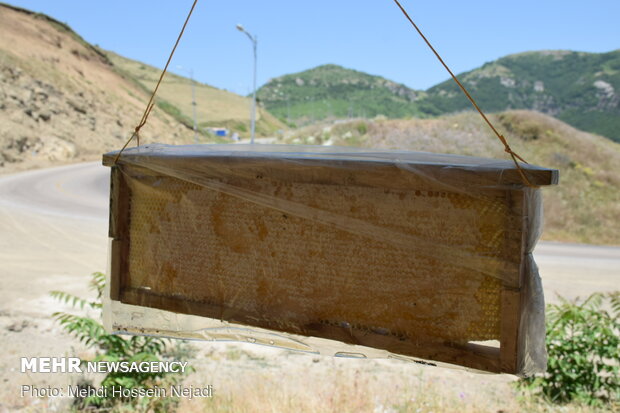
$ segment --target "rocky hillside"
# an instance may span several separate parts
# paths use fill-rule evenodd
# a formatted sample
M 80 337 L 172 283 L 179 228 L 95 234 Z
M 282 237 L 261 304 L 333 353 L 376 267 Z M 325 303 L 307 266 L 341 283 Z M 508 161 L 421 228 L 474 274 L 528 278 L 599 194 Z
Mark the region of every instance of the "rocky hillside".
M 7 171 L 86 159 L 98 159 L 101 153 L 122 146 L 140 117 L 148 97 L 144 91 L 115 71 L 109 59 L 82 39 L 67 26 L 48 17 L 0 4 L 0 171 Z M 142 134 L 144 141 L 189 142 L 192 136 L 191 132 L 172 117 L 160 110 L 155 110 Z
M 416 103 L 425 96 L 424 92 L 415 91 L 405 86 L 380 77 L 330 64 L 321 66 L 302 72 L 283 76 L 271 80 L 258 90 L 258 97 L 270 112 L 285 121 L 303 124 L 326 118 L 335 118 L 360 117 L 369 118 L 381 115 L 397 118 L 424 115 Z
M 458 76 L 485 111 L 494 112 L 512 109 L 525 109 L 536 110 L 558 118 L 578 128 L 620 141 L 620 50 L 602 54 L 561 51 L 530 52 L 505 57 Z M 382 78 L 332 65 L 324 65 L 310 70 L 273 79 L 260 89 L 259 96 L 267 108 L 281 119 L 302 124 L 326 118 L 370 118 L 380 115 L 392 118 L 437 116 L 471 109 L 471 105 L 452 79 L 448 80 L 425 91 L 417 91 Z
M 83 160 L 98 160 L 103 152 L 120 148 L 128 138 L 141 116 L 156 79 L 160 74 L 159 69 L 99 49 L 87 43 L 67 26 L 47 16 L 0 3 L 0 173 Z M 143 142 L 190 143 L 194 141 L 191 99 L 191 84 L 189 79 L 169 73 L 166 77 L 157 99 L 157 104 L 141 134 Z M 227 127 L 243 136 L 249 135 L 249 99 L 197 82 L 197 101 L 200 141 L 207 142 L 217 139 L 207 131 L 210 126 Z M 272 134 L 285 126 L 262 108 L 258 113 L 257 134 Z
M 493 123 L 504 132 L 513 149 L 531 163 L 558 169 L 560 173 L 560 185 L 542 189 L 545 203 L 545 227 L 544 238 L 548 240 L 620 245 L 620 145 L 605 138 L 577 130 L 563 122 L 538 112 L 518 110 L 499 113 L 491 116 Z M 353 120 L 345 122 L 316 124 L 300 129 L 288 138 L 291 143 L 347 145 L 470 155 L 507 159 L 503 147 L 477 114 L 464 112 L 459 114 L 430 119 L 392 120 Z

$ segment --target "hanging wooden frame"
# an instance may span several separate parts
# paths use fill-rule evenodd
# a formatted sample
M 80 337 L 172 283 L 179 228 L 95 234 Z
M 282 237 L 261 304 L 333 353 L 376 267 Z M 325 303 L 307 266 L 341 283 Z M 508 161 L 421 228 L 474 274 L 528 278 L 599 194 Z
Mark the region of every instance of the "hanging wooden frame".
M 203 145 L 195 147 L 171 147 L 156 145 L 127 150 L 115 165 L 115 153 L 104 156 L 104 164 L 112 167 L 110 234 L 112 241 L 111 299 L 133 305 L 205 317 L 302 336 L 311 336 L 385 350 L 391 353 L 464 366 L 485 371 L 521 374 L 531 370 L 532 353 L 545 352 L 528 344 L 545 336 L 542 304 L 534 292 L 540 285 L 531 254 L 540 226 L 540 190 L 524 186 L 518 172 L 511 162 L 445 155 L 293 147 L 262 145 Z M 557 184 L 557 171 L 527 165 L 523 170 L 536 186 Z M 480 343 L 497 340 L 499 348 Z

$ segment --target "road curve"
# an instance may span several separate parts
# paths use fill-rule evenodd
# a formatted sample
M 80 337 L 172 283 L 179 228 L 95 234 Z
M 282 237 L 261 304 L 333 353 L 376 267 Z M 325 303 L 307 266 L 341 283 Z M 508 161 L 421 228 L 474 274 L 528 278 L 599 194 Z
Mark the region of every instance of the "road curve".
M 109 168 L 102 166 L 100 162 L 90 162 L 31 171 L 0 177 L 0 205 L 45 215 L 57 215 L 75 218 L 100 219 L 107 219 L 109 199 Z

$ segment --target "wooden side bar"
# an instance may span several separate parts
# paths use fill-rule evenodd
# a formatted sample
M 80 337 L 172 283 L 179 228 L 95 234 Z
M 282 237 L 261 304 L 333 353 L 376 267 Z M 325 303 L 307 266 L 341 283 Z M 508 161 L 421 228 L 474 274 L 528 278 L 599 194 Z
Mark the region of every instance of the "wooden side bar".
M 121 292 L 126 284 L 126 280 L 129 275 L 128 266 L 128 260 L 130 244 L 129 236 L 130 202 L 130 190 L 125 177 L 119 166 L 111 167 L 110 189 L 111 193 L 110 205 L 109 236 L 111 239 L 111 265 L 110 288 L 110 299 L 120 301 Z
M 521 232 L 518 245 L 507 240 L 505 244 L 507 251 L 506 256 L 513 256 L 517 261 L 517 271 L 508 274 L 502 281 L 501 304 L 501 314 L 502 324 L 500 340 L 500 367 L 502 372 L 513 372 L 517 369 L 519 353 L 518 343 L 519 331 L 522 309 L 522 301 L 527 298 L 524 296 L 523 282 L 526 275 L 523 263 L 528 233 L 528 227 L 526 217 L 527 213 L 524 190 L 507 191 L 507 202 L 512 215 L 518 217 L 521 221 Z

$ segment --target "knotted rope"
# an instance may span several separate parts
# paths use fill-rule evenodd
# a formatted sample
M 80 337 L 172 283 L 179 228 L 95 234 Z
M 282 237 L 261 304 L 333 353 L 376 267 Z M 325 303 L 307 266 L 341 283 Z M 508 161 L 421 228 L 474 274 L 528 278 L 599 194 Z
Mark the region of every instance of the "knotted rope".
M 136 138 L 137 146 L 139 146 L 140 135 L 139 135 L 141 128 L 145 125 L 154 106 L 154 100 L 158 90 L 167 71 L 169 65 L 178 46 L 197 3 L 199 0 L 194 0 L 194 1 L 170 54 L 163 70 L 147 104 L 140 122 L 134 129 L 133 133 L 118 153 L 113 164 L 116 164 L 122 153 L 133 139 L 134 137 Z

